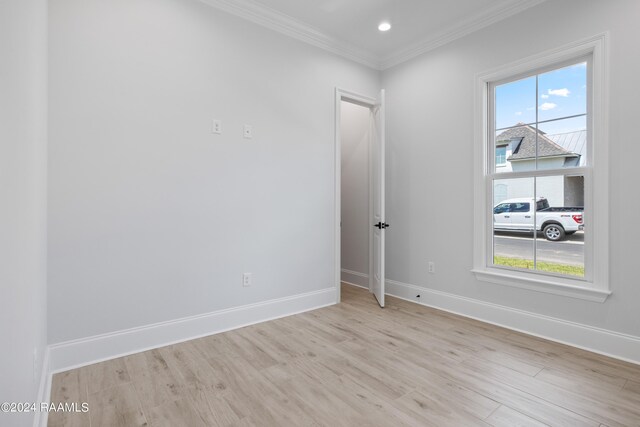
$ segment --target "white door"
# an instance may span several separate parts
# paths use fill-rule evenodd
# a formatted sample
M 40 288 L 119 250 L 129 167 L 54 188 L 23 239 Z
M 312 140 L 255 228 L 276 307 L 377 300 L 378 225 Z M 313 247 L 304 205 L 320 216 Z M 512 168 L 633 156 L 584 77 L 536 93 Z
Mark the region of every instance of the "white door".
M 385 228 L 389 225 L 385 224 L 385 122 L 384 90 L 382 90 L 372 111 L 371 154 L 371 198 L 373 218 L 372 217 L 371 231 L 370 278 L 370 288 L 377 299 L 380 306 L 384 308 L 385 286 Z

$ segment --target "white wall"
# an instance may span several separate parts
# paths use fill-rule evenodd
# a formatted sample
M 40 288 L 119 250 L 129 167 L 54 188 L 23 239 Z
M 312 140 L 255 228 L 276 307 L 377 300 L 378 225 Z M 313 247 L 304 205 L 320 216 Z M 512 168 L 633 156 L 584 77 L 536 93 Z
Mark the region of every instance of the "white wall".
M 321 289 L 333 287 L 334 233 L 334 86 L 338 86 L 366 94 L 377 94 L 380 74 L 227 14 L 194 0 L 51 0 L 50 5 L 50 37 L 49 310 L 50 344 Z M 241 135 L 243 122 L 253 125 L 254 139 L 245 141 Z M 212 118 L 222 119 L 223 135 L 211 134 Z M 242 272 L 253 272 L 253 286 L 243 289 L 241 279 Z
M 46 184 L 46 60 L 47 2 L 43 0 L 2 0 L 0 4 L 0 340 L 2 347 L 0 354 L 0 402 L 36 402 L 46 343 Z M 0 425 L 24 426 L 33 424 L 33 414 L 12 414 L 0 413 Z
M 640 211 L 640 202 L 635 185 L 638 181 L 636 173 L 640 151 L 635 124 L 640 113 L 637 78 L 640 74 L 640 56 L 638 52 L 640 2 L 633 0 L 600 1 L 596 0 L 568 0 L 560 2 L 550 1 L 387 71 L 382 74 L 387 96 L 387 145 L 388 149 L 387 202 L 388 222 L 394 225 L 387 234 L 387 277 L 396 281 L 451 294 L 497 304 L 640 337 L 640 317 L 638 313 L 640 290 L 636 266 L 640 228 L 629 222 L 630 213 Z M 602 304 L 475 281 L 472 274 L 473 222 L 473 97 L 476 74 L 608 30 L 610 31 L 610 156 L 612 160 L 610 182 L 610 263 L 612 296 Z M 436 262 L 436 274 L 427 274 L 427 264 L 430 260 Z M 456 168 L 451 168 L 451 159 L 455 159 Z
M 341 216 L 342 220 L 341 237 L 341 256 L 342 280 L 368 287 L 369 261 L 369 234 L 370 230 L 369 207 L 369 138 L 371 113 L 369 108 L 347 102 L 341 101 Z

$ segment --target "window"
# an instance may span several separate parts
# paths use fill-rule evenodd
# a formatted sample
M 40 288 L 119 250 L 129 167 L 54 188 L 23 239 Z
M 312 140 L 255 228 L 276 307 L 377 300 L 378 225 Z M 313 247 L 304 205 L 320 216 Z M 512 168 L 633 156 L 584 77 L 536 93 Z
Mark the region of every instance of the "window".
M 496 146 L 496 154 L 495 152 L 496 160 L 496 166 L 503 166 L 507 164 L 506 157 L 507 146 L 505 145 L 501 145 L 503 146 Z
M 576 176 L 575 169 L 589 165 L 587 151 L 589 115 L 587 111 L 589 92 L 587 83 L 590 70 L 590 57 L 584 57 L 535 73 L 488 84 L 489 110 L 487 128 L 493 130 L 496 163 L 487 175 L 493 183 L 491 187 L 502 185 L 510 189 L 511 205 L 508 213 L 520 213 L 525 215 L 511 215 L 495 216 L 492 230 L 493 250 L 492 266 L 510 269 L 524 269 L 546 274 L 585 278 L 584 254 L 585 234 L 582 217 L 584 198 L 584 184 L 569 188 L 568 180 Z M 506 146 L 500 144 L 506 139 L 513 141 L 511 155 L 506 159 Z M 546 210 L 531 209 L 534 199 L 537 204 L 552 203 Z M 555 170 L 556 176 L 546 176 L 549 170 Z M 504 231 L 514 232 L 506 237 Z
M 507 67 L 503 70 L 479 77 L 480 110 L 475 123 L 480 136 L 476 148 L 476 208 L 474 273 L 482 280 L 593 300 L 603 301 L 608 294 L 607 180 L 606 176 L 607 146 L 602 100 L 604 67 L 603 52 L 605 35 L 580 44 Z
M 513 212 L 529 212 L 530 210 L 530 204 L 528 203 L 514 203 L 513 206 L 514 207 L 510 210 Z

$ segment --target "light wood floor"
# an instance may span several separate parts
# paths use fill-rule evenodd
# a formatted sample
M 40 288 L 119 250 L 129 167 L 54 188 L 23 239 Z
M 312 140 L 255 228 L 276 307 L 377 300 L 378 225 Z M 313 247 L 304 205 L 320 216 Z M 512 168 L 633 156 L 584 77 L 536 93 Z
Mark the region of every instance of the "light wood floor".
M 53 376 L 52 402 L 89 402 L 89 414 L 49 414 L 49 426 L 320 426 L 610 426 L 640 426 L 640 367 L 389 297 L 386 309 L 380 309 L 368 291 L 344 285 L 342 304 L 65 372 Z

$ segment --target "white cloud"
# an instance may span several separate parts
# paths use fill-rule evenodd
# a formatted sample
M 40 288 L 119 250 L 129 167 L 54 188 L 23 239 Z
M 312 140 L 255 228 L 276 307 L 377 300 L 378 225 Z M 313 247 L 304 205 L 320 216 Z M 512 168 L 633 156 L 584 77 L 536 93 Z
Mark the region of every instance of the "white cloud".
M 563 89 L 553 89 L 555 90 L 549 89 L 547 94 L 552 95 L 564 97 L 568 97 L 571 92 L 566 88 L 561 88 Z
M 541 98 L 544 99 L 548 99 L 549 97 L 549 95 L 545 94 L 541 94 Z
M 515 112 L 516 117 L 517 116 L 521 116 L 522 114 L 522 112 L 518 111 L 519 112 Z
M 539 108 L 541 110 L 545 111 L 553 109 L 558 106 L 556 105 L 558 104 L 546 102 L 542 104 L 541 104 Z

